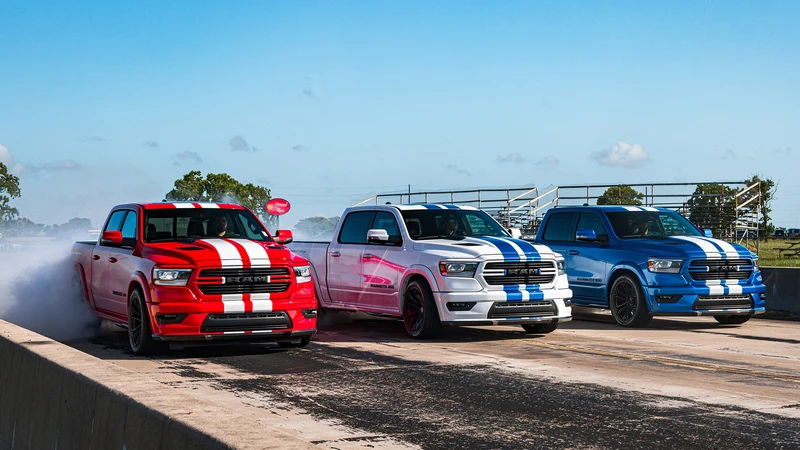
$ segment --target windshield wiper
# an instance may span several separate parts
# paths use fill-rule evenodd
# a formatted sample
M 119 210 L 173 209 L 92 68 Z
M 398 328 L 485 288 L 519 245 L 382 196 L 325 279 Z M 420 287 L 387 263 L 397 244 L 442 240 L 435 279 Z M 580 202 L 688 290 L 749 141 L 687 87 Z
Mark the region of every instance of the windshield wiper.
M 429 236 L 419 237 L 414 240 L 423 240 L 438 239 L 459 240 L 463 240 L 464 238 L 465 237 L 461 236 L 439 235 L 432 235 L 434 236 Z
M 660 235 L 652 235 L 638 234 L 635 234 L 631 235 L 626 235 L 622 236 L 623 239 L 632 238 L 645 238 L 662 239 L 666 239 L 666 236 Z

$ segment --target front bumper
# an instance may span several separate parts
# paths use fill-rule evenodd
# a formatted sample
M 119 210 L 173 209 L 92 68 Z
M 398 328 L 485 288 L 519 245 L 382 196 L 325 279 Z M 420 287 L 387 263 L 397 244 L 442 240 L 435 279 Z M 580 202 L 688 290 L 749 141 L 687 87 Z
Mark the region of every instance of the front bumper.
M 565 322 L 571 320 L 571 306 L 572 291 L 568 289 L 549 289 L 540 292 L 544 295 L 542 299 L 525 301 L 515 300 L 509 300 L 507 294 L 501 290 L 483 290 L 476 292 L 435 292 L 434 296 L 442 323 L 446 325 L 492 325 L 538 323 Z M 511 304 L 523 306 L 527 303 L 535 303 L 538 302 L 551 302 L 552 310 L 544 314 L 523 314 L 512 317 L 490 317 L 490 312 L 496 304 Z M 469 304 L 474 303 L 469 310 L 453 310 L 447 304 Z
M 282 341 L 293 338 L 300 338 L 306 336 L 310 336 L 316 333 L 316 329 L 302 330 L 293 331 L 277 330 L 244 332 L 226 332 L 221 334 L 217 333 L 190 335 L 161 335 L 155 334 L 152 336 L 154 340 L 171 342 L 178 341 L 230 341 L 239 340 L 272 342 L 277 341 Z
M 649 287 L 645 289 L 651 315 L 686 315 L 695 316 L 718 315 L 751 315 L 764 313 L 766 309 L 765 300 L 766 286 L 762 285 L 700 286 L 690 286 L 657 288 Z

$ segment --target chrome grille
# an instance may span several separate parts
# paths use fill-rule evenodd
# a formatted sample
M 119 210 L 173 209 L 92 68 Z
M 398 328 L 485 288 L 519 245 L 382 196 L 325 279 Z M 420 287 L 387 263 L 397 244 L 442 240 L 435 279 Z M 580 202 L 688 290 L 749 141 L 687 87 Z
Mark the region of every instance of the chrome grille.
M 726 259 L 721 260 L 695 260 L 691 261 L 688 270 L 692 279 L 697 281 L 716 280 L 740 280 L 747 279 L 751 276 L 753 269 L 753 264 L 751 260 L 747 259 Z
M 518 262 L 490 262 L 485 265 L 482 275 L 487 284 L 492 285 L 544 284 L 552 283 L 558 271 L 553 261 L 520 261 Z

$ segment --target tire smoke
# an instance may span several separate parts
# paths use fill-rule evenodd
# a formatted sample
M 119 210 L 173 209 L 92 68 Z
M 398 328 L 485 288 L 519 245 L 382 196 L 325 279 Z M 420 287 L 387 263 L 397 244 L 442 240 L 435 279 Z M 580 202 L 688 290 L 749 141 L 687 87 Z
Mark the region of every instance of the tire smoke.
M 45 245 L 29 247 L 12 252 L 0 252 L 0 319 L 4 320 L 59 341 L 66 341 L 93 337 L 99 321 L 90 310 L 83 296 L 81 283 L 70 255 L 71 243 L 50 243 Z

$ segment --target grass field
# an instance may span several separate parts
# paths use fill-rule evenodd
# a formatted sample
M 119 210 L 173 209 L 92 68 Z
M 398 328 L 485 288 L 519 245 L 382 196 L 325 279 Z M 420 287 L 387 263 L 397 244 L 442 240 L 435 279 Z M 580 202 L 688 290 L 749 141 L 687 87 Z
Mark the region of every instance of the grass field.
M 784 249 L 789 247 L 789 242 L 794 242 L 799 243 L 794 247 L 800 249 L 800 240 L 788 238 L 778 239 L 761 240 L 759 252 L 759 264 L 763 267 L 800 267 L 800 256 L 783 256 L 779 254 L 779 249 Z M 751 240 L 748 247 L 751 251 L 756 252 L 755 242 Z M 741 245 L 746 245 L 743 241 Z

